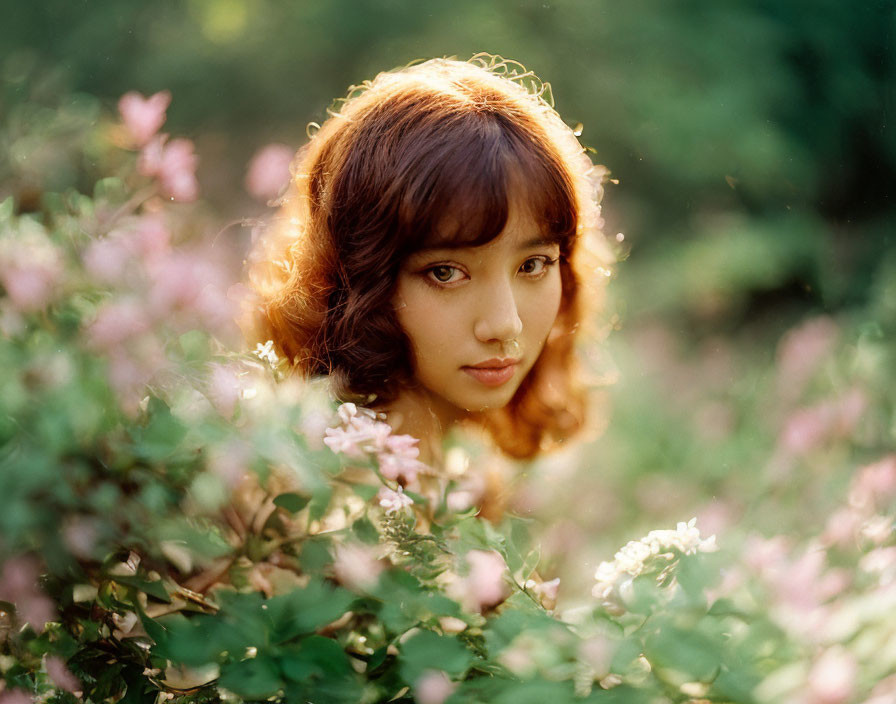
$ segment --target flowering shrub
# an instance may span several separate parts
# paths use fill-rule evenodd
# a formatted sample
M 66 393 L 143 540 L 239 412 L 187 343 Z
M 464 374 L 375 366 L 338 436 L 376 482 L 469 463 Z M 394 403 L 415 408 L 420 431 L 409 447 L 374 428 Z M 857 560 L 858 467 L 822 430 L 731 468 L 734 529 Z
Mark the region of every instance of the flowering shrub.
M 200 236 L 203 216 L 197 205 L 196 158 L 191 142 L 159 134 L 171 96 L 128 94 L 119 104 L 122 121 L 82 134 L 83 146 L 111 139 L 100 151 L 116 175 L 97 179 L 90 197 L 75 190 L 42 193 L 39 209 L 28 213 L 11 197 L 0 205 L 0 571 L 0 703 L 93 701 L 500 702 L 798 702 L 888 701 L 893 694 L 896 569 L 892 506 L 896 493 L 896 461 L 890 456 L 864 467 L 851 481 L 846 502 L 814 542 L 753 539 L 737 559 L 700 535 L 694 520 L 629 543 L 597 569 L 593 596 L 558 612 L 558 580 L 545 580 L 526 520 L 510 515 L 493 525 L 462 500 L 477 466 L 468 455 L 443 477 L 419 462 L 415 439 L 394 433 L 379 415 L 348 403 L 335 408 L 320 385 L 288 378 L 270 344 L 240 354 L 235 339 L 228 261 Z M 275 197 L 285 164 L 281 150 L 252 165 L 276 161 L 277 175 L 250 177 L 259 197 Z M 786 446 L 807 453 L 816 440 Z M 829 423 L 848 423 L 848 409 Z

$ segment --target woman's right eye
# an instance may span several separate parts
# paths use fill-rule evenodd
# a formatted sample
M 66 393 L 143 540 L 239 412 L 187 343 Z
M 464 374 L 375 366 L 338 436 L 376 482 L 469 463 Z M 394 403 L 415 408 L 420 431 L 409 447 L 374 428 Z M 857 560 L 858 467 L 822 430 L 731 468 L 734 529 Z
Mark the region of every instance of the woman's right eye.
M 463 272 L 456 267 L 448 265 L 438 265 L 428 268 L 427 273 L 431 279 L 440 284 L 451 283 L 461 280 Z

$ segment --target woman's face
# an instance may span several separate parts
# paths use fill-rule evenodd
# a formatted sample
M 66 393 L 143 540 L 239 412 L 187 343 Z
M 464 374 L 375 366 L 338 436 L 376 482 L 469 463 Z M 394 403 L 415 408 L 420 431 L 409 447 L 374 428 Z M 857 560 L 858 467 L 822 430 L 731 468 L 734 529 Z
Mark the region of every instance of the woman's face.
M 457 249 L 429 249 L 415 253 L 402 265 L 393 302 L 399 322 L 412 344 L 415 377 L 434 402 L 470 412 L 506 406 L 537 359 L 557 317 L 562 295 L 558 244 L 543 242 L 539 227 L 526 208 L 512 205 L 505 230 L 487 245 Z

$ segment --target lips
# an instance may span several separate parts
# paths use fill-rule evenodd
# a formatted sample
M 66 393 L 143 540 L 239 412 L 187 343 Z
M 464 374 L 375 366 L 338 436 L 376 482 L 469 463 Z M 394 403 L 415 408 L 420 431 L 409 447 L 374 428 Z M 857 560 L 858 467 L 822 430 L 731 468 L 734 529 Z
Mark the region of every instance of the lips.
M 503 359 L 494 358 L 474 365 L 466 366 L 462 367 L 463 371 L 485 386 L 494 387 L 500 386 L 510 380 L 515 374 L 519 361 L 518 359 L 511 359 L 507 358 Z

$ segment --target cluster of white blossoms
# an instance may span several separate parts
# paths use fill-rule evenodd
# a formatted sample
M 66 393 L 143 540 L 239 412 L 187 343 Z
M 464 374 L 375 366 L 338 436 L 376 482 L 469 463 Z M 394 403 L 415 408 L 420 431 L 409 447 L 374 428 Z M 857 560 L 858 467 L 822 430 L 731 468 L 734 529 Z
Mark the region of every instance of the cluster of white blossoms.
M 609 598 L 620 582 L 630 584 L 631 580 L 657 566 L 656 561 L 661 559 L 665 568 L 679 554 L 690 555 L 699 552 L 714 552 L 717 548 L 714 535 L 706 539 L 702 539 L 694 517 L 688 522 L 679 522 L 675 530 L 654 530 L 639 540 L 629 542 L 616 553 L 612 562 L 601 562 L 596 571 L 595 578 L 597 582 L 592 591 L 595 597 L 604 600 Z
M 426 465 L 418 460 L 419 450 L 417 446 L 418 440 L 409 435 L 394 435 L 391 426 L 379 419 L 381 416 L 369 409 L 359 407 L 352 403 L 344 403 L 338 409 L 339 426 L 325 429 L 324 443 L 334 452 L 343 454 L 354 459 L 374 459 L 378 464 L 381 473 L 384 478 L 394 481 L 402 479 L 405 485 L 415 483 L 419 472 L 426 469 Z M 402 499 L 398 502 L 405 505 L 412 500 L 402 494 Z

